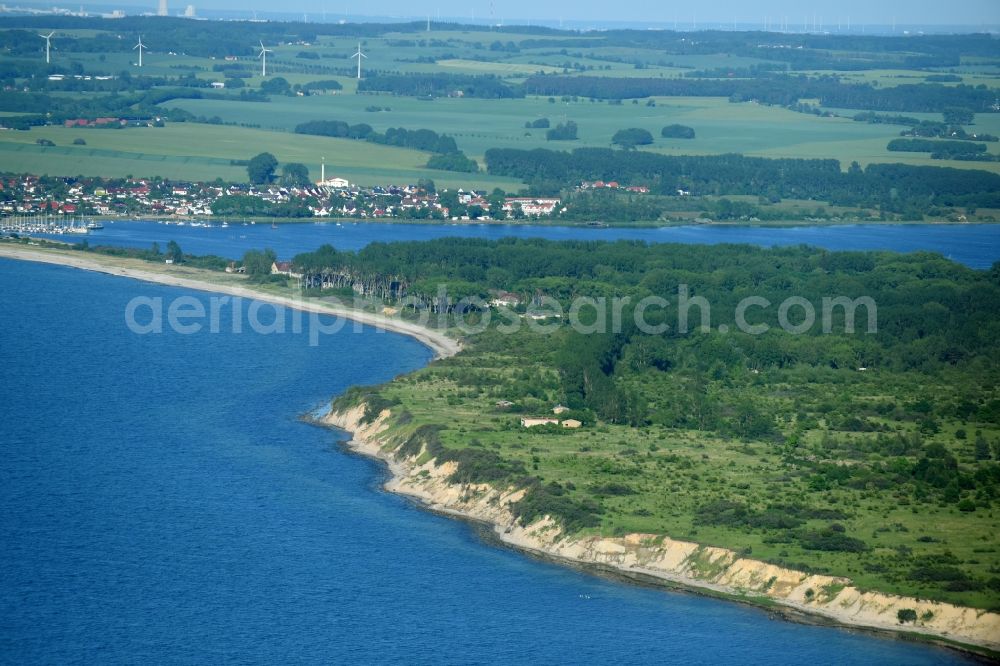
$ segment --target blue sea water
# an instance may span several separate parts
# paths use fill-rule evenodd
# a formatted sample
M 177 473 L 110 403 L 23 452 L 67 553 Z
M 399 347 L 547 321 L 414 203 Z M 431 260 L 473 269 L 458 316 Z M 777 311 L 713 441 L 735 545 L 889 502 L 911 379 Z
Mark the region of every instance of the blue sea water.
M 276 251 L 281 259 L 289 259 L 298 253 L 312 251 L 327 242 L 341 250 L 355 250 L 374 242 L 425 240 L 446 236 L 457 236 L 494 239 L 506 237 L 537 237 L 558 240 L 576 239 L 609 240 L 623 239 L 694 244 L 743 243 L 767 247 L 805 244 L 832 250 L 890 250 L 902 252 L 927 251 L 935 252 L 975 268 L 987 268 L 1000 258 L 1000 224 L 970 225 L 859 225 L 783 227 L 689 226 L 653 228 L 601 228 L 512 225 L 342 223 L 296 224 L 272 226 L 268 224 L 195 227 L 132 221 L 108 221 L 103 230 L 93 232 L 87 239 L 92 245 L 101 244 L 147 248 L 157 241 L 163 248 L 169 240 L 176 240 L 185 252 L 198 255 L 213 254 L 229 258 L 240 258 L 246 250 L 268 247 Z M 63 236 L 58 238 L 78 243 L 79 237 Z
M 125 326 L 125 305 L 136 296 L 209 300 L 210 295 L 57 267 L 0 260 L 0 663 L 491 663 L 880 664 L 965 663 L 957 653 L 852 631 L 779 621 L 760 610 L 692 595 L 630 585 L 536 560 L 486 542 L 466 523 L 431 514 L 379 489 L 385 473 L 377 463 L 342 452 L 340 434 L 306 425 L 298 417 L 354 383 L 377 383 L 427 363 L 431 353 L 410 338 L 349 327 L 311 347 L 305 334 L 235 334 L 225 325 L 218 333 L 136 335 Z

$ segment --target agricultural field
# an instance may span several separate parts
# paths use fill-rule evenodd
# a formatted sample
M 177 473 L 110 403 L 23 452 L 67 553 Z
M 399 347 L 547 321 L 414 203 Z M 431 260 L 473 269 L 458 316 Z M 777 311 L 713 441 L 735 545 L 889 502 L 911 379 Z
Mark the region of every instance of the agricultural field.
M 0 171 L 30 170 L 35 173 L 52 175 L 147 176 L 181 179 L 241 181 L 246 178 L 246 167 L 231 161 L 248 160 L 260 151 L 272 152 L 281 163 L 298 162 L 306 165 L 314 177 L 319 178 L 321 160 L 326 159 L 328 177 L 339 176 L 362 185 L 415 182 L 429 174 L 444 186 L 513 187 L 518 183 L 514 180 L 480 174 L 466 176 L 444 171 L 432 171 L 422 168 L 431 154 L 422 151 L 372 144 L 346 139 L 319 137 L 240 127 L 228 127 L 197 123 L 170 123 L 162 128 L 139 127 L 117 130 L 56 127 L 37 127 L 29 131 L 0 133 Z M 36 143 L 39 139 L 51 141 L 55 146 L 43 146 Z M 75 139 L 83 139 L 87 145 L 72 145 Z
M 654 141 L 635 149 L 667 155 L 738 154 L 768 158 L 833 158 L 846 170 L 850 163 L 948 167 L 1000 173 L 1000 142 L 989 143 L 981 160 L 932 159 L 929 153 L 887 151 L 887 146 L 906 126 L 854 122 L 855 108 L 825 109 L 839 118 L 798 112 L 792 105 L 760 103 L 717 95 L 657 96 L 594 99 L 586 96 L 524 94 L 524 82 L 540 77 L 704 83 L 744 80 L 767 88 L 767 80 L 751 81 L 759 73 L 785 72 L 848 84 L 870 84 L 883 89 L 924 83 L 930 76 L 962 77 L 940 85 L 998 87 L 1000 59 L 973 45 L 950 65 L 911 69 L 889 66 L 912 54 L 836 44 L 805 55 L 790 50 L 784 60 L 757 48 L 757 41 L 793 39 L 783 35 L 706 33 L 705 40 L 718 48 L 671 40 L 670 33 L 631 35 L 564 32 L 514 27 L 490 30 L 451 25 L 364 26 L 248 25 L 175 24 L 168 32 L 141 18 L 111 25 L 94 21 L 63 27 L 32 18 L 33 30 L 56 29 L 51 68 L 38 61 L 44 52 L 33 32 L 23 45 L 0 46 L 0 72 L 27 92 L 37 91 L 62 104 L 107 104 L 107 94 L 100 86 L 45 84 L 44 72 L 114 77 L 155 99 L 156 110 L 169 115 L 166 129 L 83 133 L 87 146 L 72 145 L 77 133 L 50 126 L 0 133 L 0 170 L 60 174 L 240 180 L 244 174 L 237 163 L 261 149 L 275 154 L 280 162 L 302 162 L 314 170 L 324 156 L 330 172 L 364 185 L 429 178 L 442 185 L 518 191 L 525 183 L 487 174 L 483 156 L 492 148 L 569 150 L 580 147 L 610 147 L 616 131 L 627 128 L 647 129 Z M 364 124 L 383 134 L 388 128 L 426 129 L 455 138 L 458 149 L 479 163 L 479 174 L 426 169 L 429 154 L 413 150 L 293 134 L 296 125 L 317 120 Z M 433 95 L 371 90 L 370 80 L 401 75 L 445 80 Z M 572 121 L 578 127 L 576 140 L 549 141 L 546 127 L 525 127 L 544 118 L 551 127 Z M 1000 113 L 978 112 L 969 131 L 1000 136 Z M 672 123 L 694 128 L 695 139 L 665 139 L 659 130 Z M 475 94 L 475 83 L 490 81 L 514 93 L 497 97 Z M 366 55 L 361 91 L 352 57 L 359 45 Z M 18 119 L 17 98 L 11 95 L 0 109 L 0 118 Z M 140 70 L 132 45 L 141 33 L 148 47 Z M 814 66 L 839 59 L 870 64 L 839 69 Z M 268 46 L 267 75 L 262 77 L 258 43 Z M 308 95 L 302 90 L 321 80 L 335 88 Z M 941 113 L 905 112 L 905 116 L 940 122 Z M 456 94 L 446 86 L 472 86 L 472 94 Z M 226 82 L 225 89 L 208 89 L 209 82 Z M 221 31 L 213 45 L 205 30 Z M 820 100 L 799 97 L 817 108 Z
M 721 98 L 654 98 L 655 105 L 625 103 L 617 105 L 586 100 L 549 102 L 544 96 L 510 100 L 438 99 L 431 101 L 385 95 L 341 95 L 273 99 L 269 102 L 244 102 L 237 104 L 220 100 L 177 100 L 174 105 L 201 117 L 222 116 L 237 123 L 289 130 L 299 123 L 319 118 L 371 124 L 379 132 L 391 127 L 426 128 L 452 135 L 466 154 L 480 161 L 486 150 L 496 147 L 566 149 L 587 146 L 608 147 L 615 132 L 628 126 L 647 129 L 654 135 L 654 144 L 646 149 L 667 154 L 715 154 L 732 152 L 769 157 L 833 158 L 841 161 L 844 169 L 855 159 L 863 165 L 874 162 L 905 163 L 966 168 L 970 165 L 931 159 L 927 155 L 890 153 L 885 147 L 889 140 L 898 136 L 899 126 L 862 124 L 846 118 L 826 118 L 752 103 L 732 104 Z M 572 119 L 579 127 L 579 140 L 570 142 L 546 141 L 545 130 L 525 129 L 524 122 L 548 117 L 552 125 Z M 675 123 L 691 126 L 698 132 L 695 140 L 670 140 L 659 137 L 661 127 Z M 1000 117 L 982 116 L 977 125 L 977 130 L 1000 134 Z M 978 167 L 1000 172 L 1000 163 L 985 163 Z M 377 112 L 365 111 L 374 105 L 390 109 Z M 1000 144 L 991 145 L 991 152 L 1000 153 Z

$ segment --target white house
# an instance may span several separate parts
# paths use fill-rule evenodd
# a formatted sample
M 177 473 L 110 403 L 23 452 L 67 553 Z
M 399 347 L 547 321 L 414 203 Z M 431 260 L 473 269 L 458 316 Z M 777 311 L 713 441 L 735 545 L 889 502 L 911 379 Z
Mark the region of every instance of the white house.
M 558 419 L 546 417 L 522 417 L 520 421 L 522 427 L 528 428 L 540 425 L 556 424 L 560 423 Z
M 326 180 L 322 180 L 317 183 L 319 186 L 336 189 L 341 189 L 350 187 L 350 184 L 348 180 L 342 178 L 334 177 Z
M 526 216 L 532 216 L 551 215 L 561 201 L 557 198 L 539 198 L 514 197 L 510 198 L 506 198 L 502 209 L 507 212 L 512 212 L 517 205 Z
M 272 275 L 285 275 L 294 278 L 301 278 L 303 274 L 295 272 L 291 262 L 283 261 L 277 261 L 272 263 L 271 272 Z
M 517 294 L 505 291 L 501 291 L 490 301 L 490 305 L 494 307 L 514 307 L 520 304 L 521 300 Z

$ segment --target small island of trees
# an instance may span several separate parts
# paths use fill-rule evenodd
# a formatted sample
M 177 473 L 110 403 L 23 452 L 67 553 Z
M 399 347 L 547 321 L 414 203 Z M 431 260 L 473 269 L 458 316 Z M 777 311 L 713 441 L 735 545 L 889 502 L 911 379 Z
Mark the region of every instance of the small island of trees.
M 641 128 L 628 128 L 617 131 L 612 138 L 612 144 L 616 145 L 624 149 L 631 149 L 640 145 L 649 145 L 653 143 L 653 136 L 649 131 Z
M 672 124 L 662 128 L 661 135 L 664 138 L 695 139 L 695 130 L 691 127 L 679 124 Z
M 550 141 L 561 140 L 575 140 L 578 138 L 577 133 L 578 129 L 577 124 L 573 121 L 568 121 L 565 123 L 559 123 L 555 128 L 549 129 L 546 133 L 546 139 Z

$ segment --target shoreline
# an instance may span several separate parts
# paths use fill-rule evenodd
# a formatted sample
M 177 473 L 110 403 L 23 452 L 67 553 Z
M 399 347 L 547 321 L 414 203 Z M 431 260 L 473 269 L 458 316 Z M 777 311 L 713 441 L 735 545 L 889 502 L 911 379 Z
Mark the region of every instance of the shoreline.
M 362 407 L 307 420 L 315 424 L 340 428 L 353 436 L 343 445 L 361 455 L 385 462 L 389 476 L 384 489 L 409 497 L 434 512 L 477 523 L 500 545 L 552 562 L 601 572 L 629 581 L 684 590 L 759 607 L 787 620 L 845 627 L 933 643 L 1000 660 L 1000 614 L 854 589 L 848 579 L 807 574 L 740 557 L 730 550 L 671 540 L 661 535 L 626 535 L 622 537 L 566 537 L 552 520 L 544 519 L 528 526 L 519 526 L 509 508 L 524 492 L 449 483 L 454 462 L 437 466 L 433 459 L 420 464 L 415 457 L 399 460 L 394 456 L 388 439 L 380 436 L 387 426 L 388 409 L 369 425 L 361 423 Z M 172 286 L 249 298 L 302 310 L 341 317 L 413 337 L 433 350 L 436 359 L 454 355 L 462 346 L 439 332 L 374 314 L 263 293 L 247 287 L 214 283 L 172 274 L 147 271 L 70 255 L 65 251 L 47 251 L 0 245 L 0 258 L 47 263 Z M 915 625 L 900 625 L 894 614 L 902 603 L 922 613 L 930 612 L 933 618 Z M 712 577 L 700 575 L 711 570 Z
M 461 343 L 441 333 L 414 323 L 321 302 L 313 302 L 264 293 L 247 286 L 218 284 L 184 276 L 132 268 L 96 261 L 86 256 L 74 257 L 65 250 L 24 249 L 19 247 L 0 244 L 0 258 L 51 264 L 169 286 L 222 294 L 265 302 L 301 311 L 343 318 L 380 329 L 408 336 L 417 340 L 432 350 L 435 359 L 453 356 L 461 349 Z
M 547 517 L 523 527 L 508 508 L 524 494 L 518 490 L 501 490 L 485 485 L 452 483 L 446 479 L 454 470 L 454 463 L 437 464 L 433 459 L 422 462 L 420 456 L 397 459 L 392 441 L 384 435 L 390 412 L 385 409 L 373 423 L 362 424 L 364 405 L 341 412 L 332 411 L 323 417 L 307 419 L 310 423 L 343 431 L 351 436 L 341 444 L 349 451 L 382 462 L 386 468 L 385 491 L 406 496 L 428 511 L 477 524 L 489 541 L 542 560 L 607 575 L 631 582 L 699 594 L 758 607 L 784 620 L 857 630 L 899 639 L 925 642 L 1000 661 L 1000 614 L 938 602 L 927 601 L 854 588 L 849 579 L 790 570 L 764 562 L 746 559 L 727 549 L 677 541 L 661 535 L 630 534 L 619 537 L 579 537 L 563 535 L 560 528 Z M 897 621 L 896 611 L 905 606 L 923 614 L 930 612 L 933 618 L 904 626 Z
M 750 221 L 744 220 L 712 220 L 696 223 L 695 218 L 687 219 L 620 221 L 550 219 L 494 220 L 447 220 L 394 218 L 318 217 L 293 218 L 271 217 L 202 216 L 148 215 L 113 217 L 102 215 L 79 215 L 82 219 L 109 222 L 141 222 L 170 224 L 198 222 L 220 227 L 225 221 L 231 228 L 243 225 L 241 220 L 253 220 L 257 226 L 268 226 L 272 223 L 281 226 L 340 224 L 363 225 L 378 224 L 408 226 L 474 227 L 478 226 L 497 227 L 560 227 L 586 229 L 623 228 L 648 229 L 690 227 L 767 228 L 816 228 L 862 226 L 884 226 L 888 227 L 914 225 L 931 226 L 979 226 L 1000 224 L 997 220 L 952 221 L 947 219 L 917 220 L 880 220 L 876 219 L 834 220 L 787 219 Z

